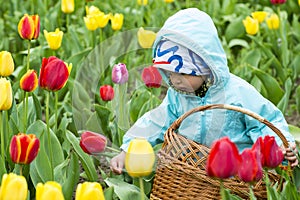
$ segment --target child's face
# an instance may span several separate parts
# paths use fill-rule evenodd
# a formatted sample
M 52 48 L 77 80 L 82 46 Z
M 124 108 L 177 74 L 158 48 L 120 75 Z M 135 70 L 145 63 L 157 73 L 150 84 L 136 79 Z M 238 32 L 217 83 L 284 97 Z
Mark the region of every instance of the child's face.
M 175 88 L 182 91 L 189 92 L 193 92 L 197 90 L 204 82 L 204 77 L 200 76 L 196 76 L 184 74 L 177 73 L 171 72 L 170 75 L 170 80 Z

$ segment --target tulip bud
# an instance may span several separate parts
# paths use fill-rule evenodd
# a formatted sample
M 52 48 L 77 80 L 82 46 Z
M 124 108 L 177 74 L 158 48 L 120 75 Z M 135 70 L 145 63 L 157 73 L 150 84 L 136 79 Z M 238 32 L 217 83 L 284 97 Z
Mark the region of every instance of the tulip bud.
M 120 63 L 116 65 L 115 65 L 112 70 L 112 81 L 117 84 L 123 84 L 127 82 L 128 80 L 128 72 L 125 64 L 121 63 Z
M 241 158 L 240 156 L 237 148 L 235 144 L 227 137 L 224 137 L 214 142 L 211 148 L 211 150 L 208 157 L 207 158 L 206 167 L 206 171 L 208 175 L 208 176 L 221 178 L 222 179 L 228 178 L 237 174 L 241 162 Z
M 277 14 L 271 14 L 266 20 L 268 28 L 271 30 L 275 30 L 279 28 L 280 23 L 279 18 Z
M 104 151 L 106 147 L 107 141 L 106 137 L 100 134 L 93 132 L 89 131 L 85 131 L 87 132 L 82 133 L 80 141 L 80 145 L 83 151 L 88 154 L 92 155 L 94 154 L 98 154 Z
M 25 91 L 27 92 L 31 92 L 35 90 L 36 89 L 38 85 L 38 81 L 37 74 L 35 70 L 30 70 L 25 73 L 27 74 L 24 74 L 20 80 L 20 88 Z
M 162 78 L 161 74 L 159 73 L 158 69 L 152 66 L 144 68 L 142 74 L 142 78 L 146 86 L 150 88 L 159 88 L 161 86 Z
M 12 74 L 14 70 L 14 63 L 11 53 L 6 51 L 1 51 L 0 54 L 0 76 L 8 76 Z
M 3 200 L 26 200 L 27 198 L 28 188 L 27 183 L 25 177 L 21 176 L 18 175 L 13 173 L 8 173 L 10 174 L 4 174 L 2 178 L 2 181 L 0 189 L 0 199 Z
M 47 30 L 44 30 L 44 35 L 50 48 L 50 49 L 55 50 L 57 50 L 61 45 L 62 40 L 63 36 L 63 32 L 58 29 L 60 28 L 56 28 L 55 31 L 56 32 L 47 32 Z
M 114 90 L 112 86 L 108 85 L 103 85 L 105 86 L 101 86 L 100 89 L 100 96 L 103 101 L 111 101 L 114 97 Z
M 67 14 L 72 13 L 74 11 L 75 5 L 74 0 L 62 0 L 61 3 L 61 8 L 62 12 L 66 13 Z
M 69 70 L 66 64 L 61 60 L 54 56 L 52 56 L 48 58 L 43 58 L 42 62 L 42 66 L 40 70 L 39 80 L 39 86 L 44 89 L 51 91 L 56 91 L 61 89 L 66 83 L 68 79 L 69 75 Z
M 76 193 L 75 200 L 105 200 L 105 199 L 102 187 L 101 186 L 98 182 L 86 182 L 78 184 L 76 191 Z
M 174 0 L 164 0 L 165 3 L 170 3 L 174 2 Z
M 111 16 L 110 21 L 111 19 L 111 23 L 112 29 L 116 31 L 121 29 L 122 28 L 124 19 L 124 15 L 122 14 L 116 13 L 115 15 Z
M 255 35 L 259 30 L 259 24 L 257 19 L 254 19 L 248 16 L 244 21 L 243 19 L 243 24 L 245 28 L 247 33 L 250 35 Z
M 148 0 L 137 0 L 138 5 L 146 6 L 148 4 Z
M 238 171 L 238 175 L 242 181 L 247 182 L 251 182 L 260 180 L 263 176 L 262 166 L 261 165 L 261 161 L 259 160 L 257 160 L 257 156 L 255 151 L 251 149 L 246 149 L 242 152 L 241 157 L 242 161 Z
M 36 189 L 36 200 L 46 200 L 51 199 L 60 200 L 64 200 L 64 197 L 62 192 L 62 188 L 60 184 L 54 181 L 49 181 L 44 184 L 40 183 L 37 184 Z
M 136 138 L 138 139 L 133 139 L 129 144 L 128 150 L 126 154 L 125 161 L 125 167 L 127 171 L 128 174 L 133 177 L 140 177 L 149 175 L 153 171 L 153 167 L 155 160 L 154 150 L 153 149 L 151 145 L 147 140 L 143 139 L 140 139 Z
M 102 12 L 99 14 L 95 15 L 96 20 L 99 28 L 103 28 L 107 25 L 109 20 L 111 16 L 110 14 L 105 14 Z
M 29 134 L 19 133 L 18 135 L 14 135 L 12 138 L 10 145 L 10 154 L 11 158 L 14 163 L 23 164 L 28 164 L 32 162 L 36 157 L 38 153 L 40 145 L 39 139 L 33 134 Z
M 40 29 L 40 19 L 38 15 L 29 16 L 28 14 L 25 14 L 21 19 L 18 24 L 18 30 L 19 34 L 22 39 L 29 39 L 27 40 L 37 39 L 39 35 Z
M 251 15 L 253 18 L 253 19 L 257 19 L 259 23 L 262 23 L 265 19 L 268 13 L 264 11 L 255 11 L 257 12 L 252 12 Z
M 137 31 L 138 41 L 141 47 L 144 48 L 151 48 L 156 37 L 156 33 L 152 32 L 154 31 L 144 30 L 142 26 L 138 31 L 138 33 Z
M 98 27 L 97 19 L 96 19 L 95 15 L 89 15 L 85 17 L 84 16 L 84 21 L 87 29 L 91 31 L 93 31 L 97 29 Z
M 271 3 L 276 5 L 277 4 L 283 4 L 287 1 L 285 0 L 270 0 Z
M 0 110 L 7 110 L 11 108 L 12 104 L 12 90 L 10 81 L 9 81 L 4 78 L 0 78 L 0 97 L 1 95 L 0 102 Z

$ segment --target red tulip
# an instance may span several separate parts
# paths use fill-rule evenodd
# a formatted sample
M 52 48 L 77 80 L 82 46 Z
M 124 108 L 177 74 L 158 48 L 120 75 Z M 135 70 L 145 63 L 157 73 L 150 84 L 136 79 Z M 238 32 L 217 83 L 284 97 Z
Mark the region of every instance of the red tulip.
M 262 178 L 263 174 L 262 168 L 260 160 L 257 155 L 256 151 L 251 149 L 246 149 L 241 153 L 242 162 L 240 166 L 238 171 L 238 175 L 242 181 L 243 180 L 245 182 L 251 182 L 260 180 Z
M 276 167 L 283 161 L 284 157 L 284 156 L 281 149 L 277 144 L 274 136 L 270 136 L 268 135 L 263 138 L 261 137 L 257 139 L 252 148 L 252 149 L 256 149 L 261 152 L 261 162 L 263 167 L 271 168 L 275 168 Z
M 162 78 L 161 74 L 159 73 L 158 69 L 152 66 L 144 68 L 142 74 L 142 78 L 146 86 L 150 88 L 159 88 L 161 86 Z
M 241 162 L 241 158 L 240 156 L 236 145 L 227 137 L 224 137 L 220 139 L 213 143 L 210 153 L 207 159 L 206 167 L 206 171 L 208 175 L 208 176 L 222 178 L 220 179 L 228 178 L 237 174 Z
M 103 101 L 111 101 L 114 97 L 114 88 L 112 86 L 108 85 L 104 85 L 100 87 L 100 96 Z
M 112 70 L 112 81 L 117 84 L 123 84 L 127 82 L 128 80 L 128 71 L 125 64 L 122 63 L 118 63 L 120 64 L 115 65 Z
M 40 70 L 39 81 L 39 86 L 47 90 L 54 91 L 60 90 L 66 83 L 67 79 L 68 81 L 69 73 L 68 66 L 61 60 L 54 56 L 52 56 L 48 58 L 43 58 L 42 62 L 42 66 Z
M 271 0 L 269 1 L 273 4 L 283 4 L 287 1 L 285 0 Z
M 11 158 L 14 163 L 23 164 L 28 164 L 32 162 L 36 157 L 38 153 L 40 145 L 39 139 L 33 134 L 29 134 L 19 133 L 18 135 L 14 135 L 12 138 L 10 145 L 10 154 Z
M 27 40 L 37 39 L 39 35 L 40 29 L 40 19 L 38 15 L 33 15 L 29 16 L 28 14 L 25 14 L 21 19 L 19 22 L 18 26 L 18 30 L 19 34 L 22 39 L 29 39 Z
M 25 91 L 27 92 L 31 92 L 35 90 L 38 84 L 38 80 L 36 71 L 32 70 L 30 70 L 25 74 L 24 74 L 20 80 L 20 88 Z
M 81 147 L 84 152 L 91 155 L 100 153 L 104 151 L 106 147 L 107 141 L 106 137 L 100 134 L 93 132 L 89 131 L 85 131 L 87 132 L 82 133 L 80 141 L 80 145 Z

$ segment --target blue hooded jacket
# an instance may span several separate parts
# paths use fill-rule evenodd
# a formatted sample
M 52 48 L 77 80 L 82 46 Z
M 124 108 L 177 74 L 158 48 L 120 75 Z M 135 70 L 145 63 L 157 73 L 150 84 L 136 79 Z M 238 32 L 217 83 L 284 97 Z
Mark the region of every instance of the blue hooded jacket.
M 263 97 L 255 88 L 244 80 L 230 73 L 227 64 L 227 59 L 214 24 L 211 18 L 205 13 L 195 8 L 189 8 L 178 12 L 166 20 L 165 24 L 157 34 L 156 40 L 153 45 L 154 53 L 159 43 L 163 38 L 179 44 L 189 49 L 202 58 L 212 72 L 213 80 L 212 84 L 209 88 L 204 97 L 177 92 L 170 86 L 161 105 L 145 114 L 128 130 L 123 139 L 123 144 L 120 148 L 126 151 L 128 147 L 130 140 L 134 138 L 145 138 L 153 145 L 163 142 L 165 132 L 176 119 L 189 110 L 201 105 L 214 104 L 228 104 L 248 109 L 260 115 L 269 121 L 279 129 L 284 134 L 288 141 L 295 141 L 288 130 L 288 126 L 281 111 L 268 100 Z M 278 146 L 282 144 L 281 139 L 268 127 L 254 118 L 236 111 L 218 109 L 195 113 L 184 120 L 183 120 L 177 132 L 190 139 L 210 147 L 215 140 L 227 135 L 238 147 L 241 152 L 245 148 L 250 148 L 259 136 L 271 135 L 275 136 Z

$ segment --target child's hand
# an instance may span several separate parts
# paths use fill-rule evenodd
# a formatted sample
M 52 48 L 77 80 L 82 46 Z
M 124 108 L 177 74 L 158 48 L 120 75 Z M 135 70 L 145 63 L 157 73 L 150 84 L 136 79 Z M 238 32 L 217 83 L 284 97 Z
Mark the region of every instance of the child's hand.
M 110 164 L 110 169 L 116 174 L 121 174 L 124 166 L 125 164 L 125 159 L 126 153 L 127 152 L 123 151 L 116 156 L 111 159 Z
M 289 145 L 290 146 L 286 148 L 282 148 L 283 152 L 284 156 L 285 154 L 285 159 L 290 162 L 291 166 L 291 168 L 293 168 L 297 166 L 298 166 L 299 162 L 297 158 L 298 152 L 297 147 L 296 149 L 296 144 L 292 142 L 290 142 Z

